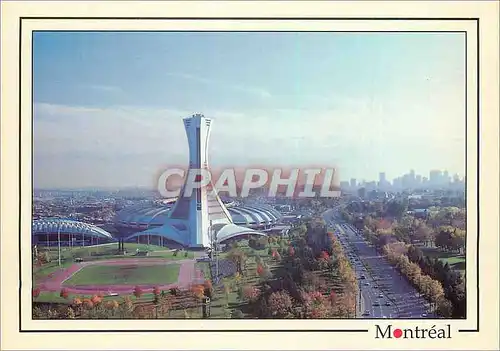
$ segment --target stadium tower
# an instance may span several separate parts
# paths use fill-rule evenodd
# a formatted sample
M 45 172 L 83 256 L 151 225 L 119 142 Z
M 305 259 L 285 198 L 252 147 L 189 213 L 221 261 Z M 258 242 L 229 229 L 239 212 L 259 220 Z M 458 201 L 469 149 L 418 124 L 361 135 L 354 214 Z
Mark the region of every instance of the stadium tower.
M 211 181 L 207 186 L 195 188 L 190 194 L 186 194 L 186 184 L 191 178 L 187 176 L 179 197 L 170 214 L 170 219 L 186 221 L 190 229 L 189 246 L 193 248 L 197 246 L 202 247 L 206 247 L 210 246 L 211 239 L 209 234 L 211 225 L 220 224 L 228 224 L 232 223 L 231 217 L 218 195 L 213 191 L 213 185 Z M 200 170 L 204 170 L 209 171 L 208 160 L 208 146 L 210 134 L 210 129 L 213 121 L 200 114 L 196 114 L 183 120 L 187 136 L 189 148 L 189 168 L 188 175 L 192 172 L 196 173 L 195 182 L 200 180 Z
M 218 242 L 244 235 L 257 235 L 266 236 L 262 232 L 234 224 L 231 215 L 215 191 L 212 181 L 205 186 L 195 187 L 191 181 L 200 182 L 202 170 L 209 170 L 208 161 L 208 145 L 212 120 L 200 114 L 196 114 L 183 120 L 187 136 L 189 148 L 189 169 L 178 198 L 161 226 L 150 227 L 146 230 L 134 233 L 124 240 L 134 240 L 138 237 L 145 236 L 149 237 L 153 236 L 162 237 L 181 245 L 185 248 L 197 250 L 212 247 L 215 240 Z M 193 173 L 198 176 L 193 177 Z

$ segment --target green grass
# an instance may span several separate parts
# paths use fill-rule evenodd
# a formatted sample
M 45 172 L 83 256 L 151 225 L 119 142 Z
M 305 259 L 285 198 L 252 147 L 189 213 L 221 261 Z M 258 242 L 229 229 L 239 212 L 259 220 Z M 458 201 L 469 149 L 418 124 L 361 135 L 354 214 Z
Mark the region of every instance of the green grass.
M 431 258 L 437 258 L 444 263 L 442 264 L 448 263 L 450 267 L 455 270 L 460 271 L 463 275 L 465 272 L 466 267 L 465 262 L 465 258 L 463 255 L 459 255 L 455 253 L 449 252 L 441 251 L 435 248 L 421 248 L 422 252 L 427 256 Z
M 169 284 L 177 281 L 179 272 L 180 265 L 176 264 L 171 264 L 167 265 L 135 265 L 105 266 L 93 265 L 86 267 L 79 271 L 63 284 L 69 286 L 80 285 L 103 285 L 124 284 L 128 285 L 143 284 Z
M 164 258 L 173 260 L 190 259 L 194 258 L 194 253 L 189 251 L 187 257 L 185 257 L 185 251 L 181 251 L 174 257 L 174 253 L 165 247 L 153 245 L 130 243 L 125 243 L 124 247 L 127 252 L 126 255 L 117 255 L 118 245 L 116 242 L 108 245 L 95 247 L 87 247 L 61 248 L 61 259 L 74 261 L 73 260 L 78 257 L 87 260 L 95 260 L 127 258 L 134 256 L 137 251 L 149 251 L 150 253 L 149 257 Z M 58 251 L 57 247 L 52 247 L 47 249 L 50 253 L 51 259 L 54 261 L 58 259 Z M 41 251 L 46 249 L 41 248 Z

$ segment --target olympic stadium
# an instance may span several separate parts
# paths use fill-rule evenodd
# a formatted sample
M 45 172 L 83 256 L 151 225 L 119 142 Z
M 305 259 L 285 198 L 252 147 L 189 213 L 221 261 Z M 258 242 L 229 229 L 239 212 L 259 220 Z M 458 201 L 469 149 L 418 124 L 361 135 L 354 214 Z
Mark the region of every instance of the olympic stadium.
M 166 224 L 173 209 L 172 202 L 168 203 L 158 202 L 148 206 L 138 206 L 125 209 L 117 213 L 114 224 L 119 236 L 125 239 L 125 241 L 148 242 L 162 245 L 175 247 L 183 242 L 183 238 L 172 235 L 172 230 L 167 234 L 161 230 Z M 220 227 L 216 224 L 213 225 L 217 232 L 217 241 L 222 242 L 228 240 L 250 235 L 265 235 L 280 228 L 279 224 L 281 220 L 282 216 L 279 212 L 270 206 L 262 204 L 253 204 L 237 205 L 233 202 L 225 202 L 224 204 L 231 218 L 231 224 L 225 225 Z M 182 231 L 183 227 L 181 223 L 173 227 Z
M 135 206 L 119 211 L 116 216 L 113 223 L 115 230 L 111 233 L 95 225 L 68 219 L 52 218 L 33 220 L 32 226 L 33 243 L 49 246 L 55 246 L 60 239 L 62 246 L 74 246 L 93 245 L 114 242 L 121 238 L 129 242 L 149 243 L 157 245 L 172 247 L 179 247 L 179 242 L 155 232 L 155 229 L 162 227 L 165 223 L 175 201 L 160 201 L 147 205 Z M 280 213 L 272 207 L 264 204 L 238 205 L 234 202 L 224 201 L 225 206 L 230 214 L 233 224 L 218 232 L 218 241 L 222 242 L 231 239 L 235 239 L 247 235 L 261 235 L 272 232 L 281 231 L 282 227 L 280 223 L 283 217 Z

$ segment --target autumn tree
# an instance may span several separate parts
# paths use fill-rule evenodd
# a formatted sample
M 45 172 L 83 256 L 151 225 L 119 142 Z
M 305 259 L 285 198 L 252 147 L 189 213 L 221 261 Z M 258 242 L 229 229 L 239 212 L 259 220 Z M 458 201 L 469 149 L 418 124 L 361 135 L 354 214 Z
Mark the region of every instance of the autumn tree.
M 277 291 L 279 292 L 274 292 L 270 295 L 268 299 L 268 303 L 269 311 L 272 316 L 276 318 L 284 318 L 288 316 L 292 311 L 292 300 L 289 294 L 285 291 Z
M 135 286 L 135 287 L 133 291 L 133 295 L 138 299 L 143 295 L 143 291 L 141 287 L 139 286 Z
M 62 288 L 60 291 L 60 297 L 65 298 L 63 299 L 67 299 L 69 295 L 68 290 L 66 288 Z

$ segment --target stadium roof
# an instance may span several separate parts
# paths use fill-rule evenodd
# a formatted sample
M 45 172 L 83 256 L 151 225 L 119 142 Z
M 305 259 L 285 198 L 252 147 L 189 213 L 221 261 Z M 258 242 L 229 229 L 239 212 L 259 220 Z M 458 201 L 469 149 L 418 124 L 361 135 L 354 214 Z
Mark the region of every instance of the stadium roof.
M 220 224 L 212 226 L 216 234 L 217 242 L 219 243 L 229 239 L 244 235 L 257 235 L 266 236 L 265 233 L 233 224 Z M 149 235 L 156 236 L 160 236 L 178 243 L 183 244 L 185 240 L 181 233 L 176 228 L 176 223 L 172 224 L 166 224 L 162 226 L 135 233 L 126 238 L 127 241 L 134 238 Z
M 108 232 L 94 225 L 69 219 L 51 218 L 35 220 L 32 223 L 32 236 L 41 235 L 54 234 L 59 232 L 62 234 L 77 234 L 109 239 L 113 239 L 112 235 Z
M 119 212 L 115 218 L 115 224 L 134 227 L 153 226 L 163 225 L 167 221 L 169 212 L 172 207 L 164 205 L 152 205 L 145 207 L 134 207 L 125 209 Z M 270 206 L 269 205 L 248 205 L 229 207 L 227 209 L 230 214 L 234 224 L 246 226 L 255 225 L 270 225 L 275 223 L 281 218 L 281 214 Z

